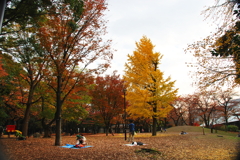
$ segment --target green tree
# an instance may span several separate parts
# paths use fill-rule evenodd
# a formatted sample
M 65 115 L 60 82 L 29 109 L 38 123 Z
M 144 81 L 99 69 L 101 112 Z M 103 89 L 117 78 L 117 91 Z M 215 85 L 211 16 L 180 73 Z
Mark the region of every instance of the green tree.
M 158 52 L 153 52 L 154 46 L 151 41 L 147 37 L 143 36 L 139 43 L 136 43 L 137 49 L 133 53 L 133 55 L 128 55 L 128 61 L 125 65 L 125 72 L 124 79 L 128 88 L 127 93 L 127 99 L 130 105 L 128 108 L 128 113 L 135 118 L 140 117 L 153 118 L 153 126 L 152 135 L 155 136 L 156 134 L 157 119 L 161 117 L 161 118 L 166 117 L 168 112 L 170 112 L 171 108 L 172 108 L 170 104 L 176 97 L 177 91 L 174 87 L 175 81 L 171 81 L 170 77 L 164 80 L 163 73 L 159 68 L 161 58 L 162 60 L 162 55 Z
M 91 87 L 91 78 L 87 79 L 88 78 L 84 78 L 88 80 L 84 80 L 82 79 L 81 83 L 78 83 L 75 88 L 73 92 L 69 95 L 64 104 L 62 108 L 62 119 L 68 122 L 80 123 L 81 119 L 85 118 L 88 114 L 88 113 L 85 108 L 86 108 L 86 104 L 89 104 L 91 99 L 88 92 Z M 41 97 L 40 101 L 36 104 L 34 108 L 38 108 L 38 112 L 41 118 L 42 128 L 43 126 L 44 132 L 44 137 L 51 137 L 52 129 L 51 131 L 52 126 L 56 120 L 54 115 L 56 107 L 55 102 L 56 98 L 53 90 L 49 89 L 48 84 L 47 86 L 46 82 L 42 82 L 37 88 L 36 92 L 41 96 Z
M 233 62 L 231 66 L 224 68 L 224 71 L 222 71 L 222 75 L 223 73 L 225 77 L 231 76 L 235 77 L 235 82 L 239 84 L 240 84 L 240 35 L 239 37 L 240 29 L 240 21 L 236 22 L 234 27 L 230 30 L 226 31 L 223 36 L 219 37 L 215 42 L 213 46 L 214 48 L 211 52 L 212 56 L 219 57 L 226 59 L 230 59 Z
M 27 136 L 28 132 L 28 127 L 30 116 L 31 109 L 32 105 L 38 101 L 40 97 L 35 94 L 35 90 L 40 81 L 42 80 L 43 76 L 43 72 L 44 68 L 48 68 L 47 67 L 45 59 L 46 57 L 43 52 L 42 47 L 38 44 L 38 40 L 34 34 L 33 36 L 33 31 L 35 31 L 35 29 L 29 28 L 28 29 L 22 30 L 17 33 L 19 34 L 14 34 L 11 36 L 6 37 L 2 48 L 4 53 L 6 53 L 12 56 L 15 61 L 20 64 L 20 67 L 26 72 L 20 72 L 22 73 L 17 76 L 23 81 L 20 81 L 27 84 L 26 88 L 21 92 L 26 94 L 24 94 L 25 100 L 21 102 L 26 106 L 25 109 L 25 113 L 22 126 L 22 130 L 23 136 Z M 18 85 L 21 86 L 21 84 Z
M 24 106 L 22 102 L 25 100 L 24 95 L 23 97 L 24 91 L 22 90 L 26 89 L 26 83 L 22 83 L 23 81 L 19 77 L 20 73 L 24 73 L 24 72 L 20 64 L 14 62 L 12 57 L 6 54 L 1 54 L 1 59 L 2 65 L 4 69 L 8 74 L 0 78 L 0 103 L 1 107 L 0 112 L 0 119 L 2 123 L 7 123 L 5 122 L 13 120 L 17 121 L 23 118 L 24 112 Z M 21 88 L 20 86 L 19 84 L 21 84 Z
M 47 7 L 51 6 L 52 4 L 51 0 L 6 0 L 7 4 L 5 10 L 4 18 L 3 21 L 2 25 L 5 30 L 3 30 L 3 33 L 9 32 L 9 30 L 7 28 L 13 24 L 17 24 L 21 26 L 19 29 L 24 29 L 29 23 L 34 24 L 36 24 L 39 19 L 46 15 L 47 15 L 48 12 Z

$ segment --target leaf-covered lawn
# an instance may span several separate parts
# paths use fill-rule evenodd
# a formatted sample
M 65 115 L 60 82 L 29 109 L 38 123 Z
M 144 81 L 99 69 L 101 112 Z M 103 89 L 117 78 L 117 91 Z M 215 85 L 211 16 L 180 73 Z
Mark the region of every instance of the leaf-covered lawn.
M 9 160 L 74 160 L 78 159 L 95 160 L 111 159 L 112 160 L 123 160 L 127 159 L 132 160 L 134 159 L 139 160 L 149 159 L 180 160 L 220 160 L 235 160 L 238 153 L 237 146 L 240 138 L 227 136 L 219 137 L 215 134 L 211 134 L 209 133 L 205 135 L 195 132 L 190 133 L 186 135 L 181 135 L 177 132 L 173 132 L 171 133 L 161 133 L 156 137 L 152 137 L 151 134 L 137 134 L 134 141 L 138 141 L 148 144 L 143 146 L 125 146 L 128 142 L 124 141 L 124 135 L 120 134 L 113 136 L 111 135 L 107 137 L 103 134 L 91 135 L 86 135 L 87 139 L 89 145 L 93 146 L 92 148 L 76 149 L 62 148 L 54 145 L 55 137 L 51 138 L 28 138 L 27 140 L 23 141 L 16 140 L 14 137 L 8 138 L 6 136 L 0 139 L 0 144 L 2 145 L 4 153 L 8 155 Z M 75 144 L 76 136 L 62 136 L 62 144 Z

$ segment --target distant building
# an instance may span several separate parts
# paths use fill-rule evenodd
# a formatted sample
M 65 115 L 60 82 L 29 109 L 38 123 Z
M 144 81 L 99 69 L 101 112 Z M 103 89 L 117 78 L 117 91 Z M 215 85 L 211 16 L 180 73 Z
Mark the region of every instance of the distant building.
M 230 107 L 229 106 L 228 113 L 228 125 L 234 125 L 238 126 L 239 130 L 240 128 L 240 99 L 234 99 L 233 98 L 232 103 L 229 104 L 234 106 Z M 218 111 L 216 109 L 215 117 L 213 117 L 210 124 L 212 123 L 214 125 L 225 125 L 226 121 L 225 122 L 225 117 L 220 115 L 222 114 L 218 112 L 220 111 Z

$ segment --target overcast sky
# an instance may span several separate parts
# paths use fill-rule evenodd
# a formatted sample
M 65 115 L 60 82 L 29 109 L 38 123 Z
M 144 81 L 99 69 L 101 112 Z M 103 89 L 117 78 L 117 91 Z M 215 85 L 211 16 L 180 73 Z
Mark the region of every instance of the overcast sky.
M 114 54 L 114 58 L 111 67 L 107 72 L 110 74 L 113 70 L 117 70 L 119 74 L 123 75 L 124 65 L 127 61 L 127 54 L 132 54 L 136 47 L 135 42 L 139 42 L 143 35 L 147 36 L 152 42 L 156 46 L 154 51 L 159 52 L 164 56 L 161 62 L 160 69 L 164 73 L 165 77 L 171 76 L 171 80 L 176 80 L 175 86 L 179 89 L 179 95 L 192 94 L 195 89 L 191 86 L 192 81 L 189 75 L 189 70 L 193 70 L 187 67 L 185 63 L 192 60 L 190 53 L 185 55 L 184 49 L 186 49 L 187 45 L 204 38 L 209 35 L 215 29 L 210 20 L 204 21 L 204 16 L 200 14 L 207 6 L 211 6 L 215 0 L 108 0 L 108 12 L 106 12 L 106 19 L 109 20 L 108 25 L 108 38 L 112 39 L 113 43 L 112 47 L 117 50 Z

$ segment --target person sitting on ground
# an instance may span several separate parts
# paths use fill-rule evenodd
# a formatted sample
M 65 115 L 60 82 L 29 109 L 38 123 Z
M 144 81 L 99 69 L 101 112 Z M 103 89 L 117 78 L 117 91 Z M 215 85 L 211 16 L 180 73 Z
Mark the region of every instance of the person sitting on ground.
M 180 134 L 183 135 L 187 134 L 187 133 L 183 131 L 182 130 Z
M 80 134 L 82 137 L 82 143 L 83 145 L 87 145 L 87 141 L 86 137 L 82 134 Z
M 79 134 L 81 135 L 77 135 L 77 141 L 75 146 L 81 147 L 87 144 L 86 140 L 87 140 L 85 136 L 82 135 L 84 134 Z
M 143 143 L 141 142 L 132 142 L 132 145 L 135 146 L 139 145 L 143 145 Z

